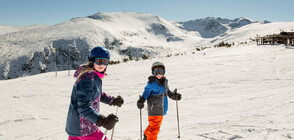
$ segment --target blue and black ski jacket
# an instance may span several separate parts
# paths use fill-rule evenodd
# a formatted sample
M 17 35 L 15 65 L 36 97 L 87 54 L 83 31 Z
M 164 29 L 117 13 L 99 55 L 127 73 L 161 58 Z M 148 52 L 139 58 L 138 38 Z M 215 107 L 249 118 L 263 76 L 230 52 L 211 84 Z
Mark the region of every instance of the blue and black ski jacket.
M 166 115 L 168 108 L 168 98 L 166 97 L 170 96 L 169 97 L 173 95 L 174 93 L 169 90 L 168 83 L 168 81 L 164 76 L 163 82 L 159 82 L 159 81 L 155 76 L 151 76 L 147 79 L 149 79 L 142 96 L 143 97 L 147 100 L 148 110 L 148 116 L 161 116 Z

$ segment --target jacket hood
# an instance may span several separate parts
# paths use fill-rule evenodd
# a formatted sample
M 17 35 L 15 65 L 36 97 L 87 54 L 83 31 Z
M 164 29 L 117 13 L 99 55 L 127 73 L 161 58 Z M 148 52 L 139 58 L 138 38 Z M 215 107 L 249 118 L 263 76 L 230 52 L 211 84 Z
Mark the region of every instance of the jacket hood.
M 83 64 L 79 66 L 76 70 L 74 74 L 74 78 L 77 78 L 80 73 L 82 70 L 86 65 L 87 64 Z
M 86 72 L 78 79 L 77 79 L 75 83 L 77 84 L 77 83 L 83 79 L 89 79 L 94 80 L 94 78 L 96 74 L 94 71 L 91 70 Z M 87 65 L 83 64 L 84 65 L 80 65 L 75 72 L 74 77 L 77 78 L 78 78 L 79 75 L 82 71 Z M 97 77 L 99 77 L 98 75 Z

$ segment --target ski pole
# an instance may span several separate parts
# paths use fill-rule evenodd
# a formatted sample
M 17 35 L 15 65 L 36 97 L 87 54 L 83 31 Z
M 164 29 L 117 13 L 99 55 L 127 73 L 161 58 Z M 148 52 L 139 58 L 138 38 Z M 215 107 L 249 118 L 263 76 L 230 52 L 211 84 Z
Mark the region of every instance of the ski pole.
M 101 140 L 105 140 L 106 138 L 107 133 L 107 129 L 106 129 L 103 136 Z
M 104 137 L 103 135 L 102 140 L 105 140 L 106 138 L 106 137 L 108 130 L 106 129 L 104 133 Z M 112 140 L 114 130 L 114 126 L 112 130 L 111 140 Z M 118 106 L 116 110 L 116 116 L 118 111 Z
M 178 129 L 178 139 L 180 140 L 180 132 L 179 119 L 178 107 L 178 103 L 177 96 L 176 97 L 176 105 L 177 115 Z M 177 93 L 177 89 L 176 88 L 174 92 Z
M 114 131 L 115 125 L 112 130 L 111 139 L 112 140 L 113 138 Z M 117 117 L 118 109 L 119 107 L 117 106 L 116 110 L 116 114 L 115 114 Z
M 141 110 L 143 109 L 140 109 L 140 140 L 142 140 L 142 111 Z M 139 95 L 139 99 L 141 99 L 141 95 Z
M 142 111 L 141 110 L 143 109 L 140 109 L 140 140 L 142 140 Z

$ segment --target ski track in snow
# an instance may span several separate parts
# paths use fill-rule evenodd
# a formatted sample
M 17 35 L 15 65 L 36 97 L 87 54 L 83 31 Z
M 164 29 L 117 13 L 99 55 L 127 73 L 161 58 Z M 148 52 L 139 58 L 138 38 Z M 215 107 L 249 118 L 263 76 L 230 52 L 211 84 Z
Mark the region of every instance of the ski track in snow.
M 134 61 L 110 66 L 107 70 L 108 75 L 103 81 L 103 91 L 113 96 L 121 95 L 126 102 L 118 111 L 119 122 L 115 129 L 114 140 L 138 140 L 140 136 L 139 111 L 136 106 L 137 97 L 142 93 L 147 82 L 147 78 L 151 74 L 150 67 L 154 61 L 160 60 L 165 63 L 167 71 L 166 75 L 169 80 L 169 86 L 171 90 L 177 88 L 179 93 L 183 95 L 182 99 L 179 103 L 180 125 L 181 139 L 186 140 L 235 140 L 239 139 L 258 140 L 288 140 L 294 138 L 294 62 L 294 49 L 288 49 L 283 46 L 252 46 L 211 49 L 187 55 L 141 61 Z M 71 71 L 71 76 L 67 76 L 68 71 L 62 71 L 56 78 L 54 72 L 4 81 L 0 81 L 1 94 L 0 99 L 1 116 L 0 121 L 0 139 L 31 140 L 63 140 L 68 138 L 64 130 L 72 86 L 75 80 L 72 76 L 74 71 Z M 175 101 L 169 100 L 169 110 L 164 118 L 158 140 L 177 140 L 177 123 Z M 115 112 L 115 107 L 101 103 L 101 113 L 105 115 Z M 147 111 L 145 107 L 142 111 L 143 131 L 147 125 Z M 108 133 L 109 138 L 111 133 Z

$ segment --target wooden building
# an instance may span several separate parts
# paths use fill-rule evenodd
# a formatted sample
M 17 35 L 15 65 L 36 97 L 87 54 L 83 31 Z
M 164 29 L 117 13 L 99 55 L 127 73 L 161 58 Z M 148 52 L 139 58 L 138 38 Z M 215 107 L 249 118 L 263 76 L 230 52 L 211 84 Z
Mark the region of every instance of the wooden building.
M 280 34 L 267 35 L 267 36 L 260 37 L 256 37 L 256 41 L 258 45 L 271 44 L 281 44 L 290 45 L 294 45 L 294 32 L 280 32 Z

